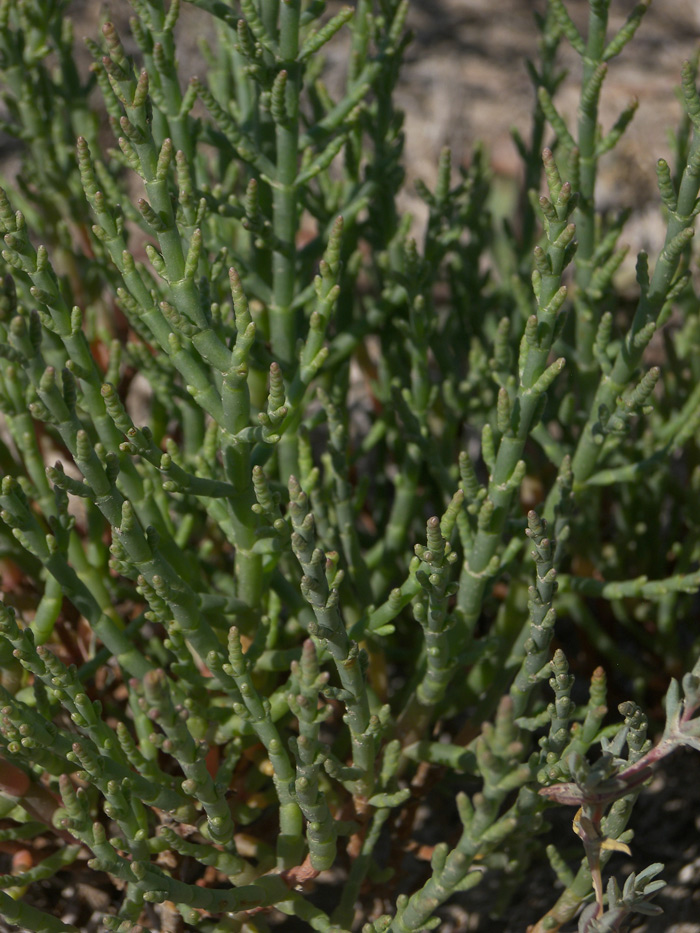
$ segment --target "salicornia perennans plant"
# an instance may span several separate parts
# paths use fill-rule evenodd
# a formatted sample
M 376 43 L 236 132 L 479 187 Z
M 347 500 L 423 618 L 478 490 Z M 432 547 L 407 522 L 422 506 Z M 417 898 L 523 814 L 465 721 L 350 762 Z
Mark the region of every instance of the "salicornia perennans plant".
M 570 804 L 583 858 L 573 868 L 551 844 L 546 850 L 564 891 L 534 924 L 536 933 L 560 929 L 578 914 L 581 933 L 619 930 L 633 912 L 651 912 L 660 865 L 605 882 L 606 860 L 629 845 L 631 808 L 657 762 L 682 744 L 700 749 L 700 664 L 668 689 L 665 732 L 654 745 L 641 706 L 652 663 L 669 679 L 699 646 L 687 622 L 700 581 L 700 366 L 692 242 L 700 185 L 700 102 L 692 63 L 681 72 L 685 119 L 676 137 L 675 164 L 657 163 L 667 234 L 659 256 L 638 256 L 635 304 L 616 288 L 624 220 L 597 209 L 597 166 L 621 138 L 634 106 L 605 133 L 597 123 L 606 70 L 632 38 L 648 5 L 642 2 L 615 35 L 608 26 L 609 0 L 591 0 L 587 35 L 580 34 L 562 0 L 550 0 L 541 21 L 540 63 L 530 66 L 538 97 L 530 142 L 517 137 L 527 185 L 519 222 L 501 228 L 489 215 L 490 172 L 483 149 L 457 174 L 445 149 L 433 189 L 420 185 L 429 216 L 419 243 L 397 203 L 402 187 L 402 115 L 392 100 L 408 36 L 406 0 L 367 0 L 327 11 L 325 0 L 132 0 L 132 57 L 111 22 L 86 43 L 94 61 L 87 74 L 76 66 L 68 3 L 2 0 L 0 46 L 5 130 L 22 146 L 23 170 L 0 191 L 4 281 L 0 297 L 1 543 L 5 601 L 0 607 L 0 843 L 13 859 L 0 884 L 0 915 L 26 930 L 68 933 L 77 928 L 37 906 L 34 885 L 84 860 L 114 895 L 103 929 L 265 930 L 291 916 L 309 930 L 409 933 L 439 926 L 446 901 L 500 871 L 499 909 L 504 911 L 543 842 L 548 808 Z M 596 666 L 583 703 L 564 650 L 551 646 L 556 625 L 570 640 L 585 631 L 590 657 L 618 667 L 635 699 L 621 705 L 622 725 L 607 722 L 606 674 Z M 565 41 L 582 57 L 578 121 L 558 111 L 557 50 Z M 417 814 L 439 786 L 455 797 L 453 810 L 433 820 L 442 840 L 428 845 Z M 202 72 L 192 77 L 177 62 L 180 28 L 202 29 Z M 324 47 L 345 42 L 343 87 L 324 83 Z M 644 350 L 661 332 L 664 364 L 648 368 Z

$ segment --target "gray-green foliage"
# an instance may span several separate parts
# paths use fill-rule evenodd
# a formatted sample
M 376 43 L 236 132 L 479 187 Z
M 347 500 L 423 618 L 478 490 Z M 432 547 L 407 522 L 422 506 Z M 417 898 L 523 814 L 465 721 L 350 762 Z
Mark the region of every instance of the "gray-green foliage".
M 598 658 L 619 668 L 642 700 L 650 655 L 669 677 L 698 646 L 686 623 L 698 585 L 700 368 L 692 241 L 700 181 L 700 100 L 691 63 L 681 72 L 685 119 L 675 139 L 675 166 L 658 162 L 667 237 L 658 257 L 638 256 L 635 303 L 615 290 L 623 220 L 596 209 L 597 164 L 622 136 L 633 107 L 604 135 L 597 124 L 605 71 L 640 26 L 642 3 L 617 35 L 608 28 L 609 0 L 591 0 L 587 35 L 580 35 L 562 0 L 550 0 L 541 23 L 540 63 L 530 67 L 538 96 L 530 143 L 518 138 L 529 196 L 516 225 L 501 227 L 489 216 L 490 173 L 482 150 L 457 174 L 445 150 L 434 190 L 421 186 L 429 221 L 420 243 L 396 203 L 402 184 L 402 117 L 392 100 L 406 44 L 407 0 L 359 0 L 353 8 L 326 9 L 325 0 L 193 0 L 208 28 L 202 77 L 189 76 L 177 63 L 178 1 L 132 0 L 133 59 L 110 23 L 87 45 L 94 59 L 89 75 L 76 68 L 69 4 L 42 0 L 0 2 L 0 57 L 7 132 L 22 144 L 23 170 L 0 194 L 5 279 L 0 302 L 0 397 L 3 411 L 0 549 L 9 590 L 0 611 L 0 838 L 5 842 L 47 839 L 51 854 L 32 868 L 0 876 L 0 915 L 26 930 L 75 930 L 32 904 L 32 884 L 84 858 L 115 882 L 114 910 L 104 928 L 128 933 L 174 909 L 189 928 L 207 931 L 265 930 L 271 906 L 317 930 L 416 931 L 437 927 L 444 902 L 500 871 L 503 910 L 541 846 L 548 807 L 575 804 L 584 859 L 573 868 L 551 844 L 546 851 L 565 892 L 532 929 L 557 930 L 579 913 L 582 933 L 618 930 L 631 912 L 651 912 L 658 864 L 603 889 L 602 872 L 611 853 L 629 841 L 631 809 L 654 764 L 682 744 L 697 748 L 698 668 L 668 691 L 666 732 L 654 747 L 638 704 L 622 704 L 623 725 L 607 723 L 605 674 L 597 667 L 582 705 L 564 651 L 550 648 L 556 624 L 573 639 L 580 625 Z M 400 866 L 420 841 L 416 806 L 435 782 L 457 799 L 426 873 L 407 890 Z M 571 43 L 583 65 L 578 123 L 557 110 L 557 48 Z M 340 91 L 324 85 L 323 49 L 345 41 L 346 82 Z M 644 349 L 676 311 L 663 335 L 664 365 L 646 367 Z M 335 907 L 327 913 L 309 886 L 319 876 L 336 886 Z M 374 892 L 387 913 L 369 921 Z M 538 512 L 522 507 L 534 487 Z

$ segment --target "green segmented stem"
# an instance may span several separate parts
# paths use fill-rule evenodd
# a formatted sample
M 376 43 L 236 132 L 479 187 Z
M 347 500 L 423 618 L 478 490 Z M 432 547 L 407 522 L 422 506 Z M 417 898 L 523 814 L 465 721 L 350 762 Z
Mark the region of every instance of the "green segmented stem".
M 574 482 L 581 485 L 595 471 L 600 449 L 594 430 L 601 410 L 613 411 L 618 397 L 627 387 L 641 361 L 647 343 L 637 339 L 644 328 L 655 324 L 665 303 L 679 265 L 683 248 L 693 234 L 696 203 L 700 186 L 700 118 L 694 117 L 695 128 L 687 165 L 681 178 L 676 209 L 669 217 L 664 244 L 647 288 L 643 290 L 630 328 L 621 344 L 610 372 L 602 374 L 591 408 L 591 413 L 582 432 L 572 459 Z M 686 104 L 689 109 L 695 105 L 698 96 L 690 66 L 686 63 L 683 73 L 683 80 Z M 548 515 L 553 504 L 548 502 Z
M 494 461 L 484 505 L 488 504 L 490 512 L 480 522 L 461 574 L 458 600 L 467 634 L 472 632 L 479 617 L 485 588 L 494 571 L 493 567 L 515 488 L 520 485 L 519 466 L 528 436 L 543 395 L 561 368 L 562 360 L 548 366 L 548 358 L 554 337 L 555 322 L 566 295 L 561 278 L 567 259 L 567 249 L 573 239 L 574 227 L 567 222 L 572 208 L 570 186 L 561 183 L 551 152 L 545 150 L 544 162 L 550 188 L 551 199 L 546 207 L 554 207 L 555 212 L 547 223 L 547 251 L 537 249 L 535 258 L 542 271 L 536 273 L 537 314 L 529 319 L 521 345 L 520 380 L 513 406 L 510 429 L 502 436 Z

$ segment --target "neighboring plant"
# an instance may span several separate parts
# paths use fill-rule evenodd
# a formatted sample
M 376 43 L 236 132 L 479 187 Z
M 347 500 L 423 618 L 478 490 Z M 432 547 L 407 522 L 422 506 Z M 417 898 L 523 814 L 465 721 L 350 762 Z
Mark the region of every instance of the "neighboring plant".
M 67 2 L 6 0 L 0 4 L 0 53 L 7 132 L 21 144 L 23 169 L 0 196 L 6 274 L 0 302 L 0 397 L 4 415 L 0 542 L 6 603 L 0 607 L 0 848 L 13 862 L 0 881 L 0 915 L 25 930 L 67 933 L 77 928 L 38 908 L 33 885 L 85 861 L 115 896 L 106 930 L 262 931 L 298 917 L 296 929 L 406 933 L 438 927 L 443 903 L 501 872 L 497 909 L 503 912 L 544 843 L 549 809 L 569 804 L 585 858 L 573 868 L 553 845 L 546 850 L 564 891 L 532 931 L 556 931 L 578 915 L 581 933 L 619 930 L 632 912 L 652 913 L 659 865 L 606 884 L 602 871 L 614 850 L 629 851 L 631 810 L 654 765 L 681 744 L 700 749 L 700 662 L 676 684 L 686 659 L 700 654 L 690 619 L 700 579 L 700 320 L 691 275 L 700 174 L 700 102 L 693 65 L 682 70 L 685 119 L 675 139 L 675 167 L 657 163 L 668 232 L 658 257 L 638 257 L 635 302 L 615 288 L 624 219 L 599 212 L 594 195 L 598 164 L 622 136 L 633 106 L 603 135 L 597 105 L 608 65 L 632 37 L 648 4 L 639 4 L 618 34 L 608 37 L 608 0 L 591 0 L 587 38 L 580 35 L 561 0 L 550 0 L 543 18 L 532 140 L 516 139 L 525 164 L 527 199 L 509 226 L 491 220 L 488 164 L 481 149 L 457 177 L 445 150 L 434 190 L 419 187 L 430 216 L 420 245 L 396 203 L 402 187 L 402 117 L 392 100 L 406 44 L 407 1 L 362 0 L 327 17 L 325 0 L 194 0 L 211 35 L 202 45 L 206 75 L 189 79 L 177 65 L 178 0 L 132 0 L 136 64 L 126 54 L 113 24 L 104 24 L 89 78 L 77 70 Z M 556 110 L 557 48 L 566 38 L 584 63 L 577 124 Z M 652 673 L 669 683 L 665 732 L 653 746 L 639 702 L 657 697 Z M 609 724 L 601 662 L 615 668 L 635 700 L 622 704 L 623 725 Z M 588 699 L 580 697 L 563 648 L 553 646 L 557 608 L 560 645 L 583 644 L 592 671 Z M 322 49 L 344 40 L 347 65 L 341 92 L 324 85 Z M 658 332 L 662 363 L 647 369 L 643 353 Z M 92 109 L 97 86 L 105 113 Z

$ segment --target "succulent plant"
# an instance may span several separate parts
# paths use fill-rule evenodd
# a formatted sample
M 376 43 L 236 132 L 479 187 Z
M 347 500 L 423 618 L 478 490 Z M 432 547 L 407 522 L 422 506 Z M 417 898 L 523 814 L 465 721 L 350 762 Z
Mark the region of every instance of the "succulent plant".
M 563 0 L 550 0 L 541 21 L 541 61 L 530 68 L 537 92 L 531 140 L 518 137 L 527 195 L 518 221 L 503 227 L 490 214 L 491 173 L 483 149 L 458 172 L 444 150 L 434 189 L 419 185 L 429 218 L 420 238 L 401 207 L 403 119 L 393 97 L 408 42 L 406 0 L 365 0 L 329 11 L 324 0 L 134 0 L 129 44 L 105 21 L 88 74 L 77 67 L 69 5 L 42 0 L 0 2 L 0 50 L 5 130 L 23 146 L 23 170 L 0 191 L 4 278 L 0 299 L 1 557 L 6 594 L 0 609 L 0 848 L 14 859 L 0 881 L 0 916 L 34 933 L 75 933 L 77 927 L 37 906 L 33 885 L 84 862 L 114 893 L 104 930 L 264 931 L 292 917 L 311 930 L 408 933 L 439 927 L 444 903 L 494 872 L 503 875 L 497 907 L 505 911 L 527 868 L 544 848 L 550 808 L 572 805 L 583 858 L 574 869 L 553 845 L 546 850 L 564 891 L 531 929 L 543 933 L 578 919 L 581 933 L 617 932 L 632 912 L 650 913 L 661 866 L 656 863 L 619 883 L 603 874 L 612 852 L 629 849 L 631 808 L 657 765 L 679 746 L 699 748 L 700 662 L 682 677 L 699 644 L 688 623 L 700 581 L 700 356 L 693 237 L 700 185 L 700 102 L 693 63 L 682 66 L 684 121 L 675 138 L 676 165 L 657 163 L 667 234 L 659 256 L 638 256 L 635 302 L 617 288 L 624 219 L 602 212 L 595 198 L 599 162 L 616 146 L 635 110 L 631 105 L 605 134 L 597 121 L 607 69 L 641 25 L 645 2 L 611 35 L 608 0 L 590 0 L 587 36 L 578 31 Z M 582 60 L 578 118 L 559 111 L 557 49 L 567 41 Z M 668 681 L 665 732 L 653 743 L 643 709 L 653 669 Z M 622 724 L 607 719 L 606 675 L 598 663 L 618 668 L 633 699 L 621 705 Z M 436 787 L 450 803 L 449 817 L 433 811 L 440 842 L 425 842 L 418 813 Z M 588 641 L 590 689 L 584 699 L 565 649 L 582 632 Z M 185 29 L 203 30 L 201 78 L 177 64 Z M 324 83 L 324 49 L 344 41 L 347 63 L 341 89 Z M 644 350 L 661 332 L 666 363 L 647 367 Z

